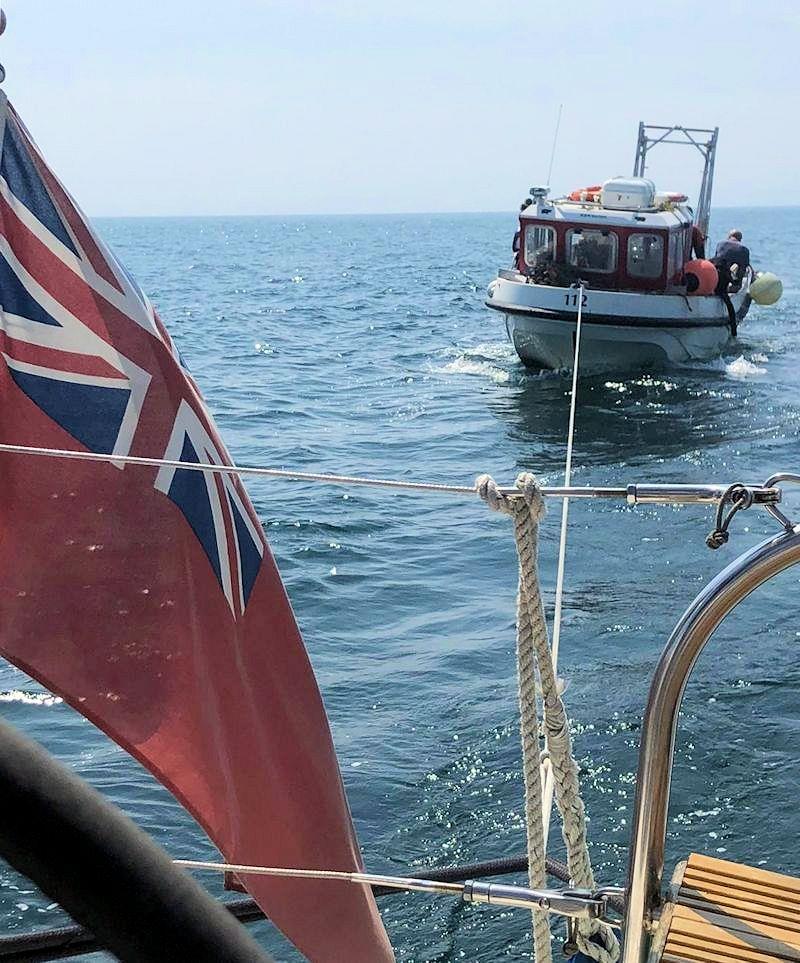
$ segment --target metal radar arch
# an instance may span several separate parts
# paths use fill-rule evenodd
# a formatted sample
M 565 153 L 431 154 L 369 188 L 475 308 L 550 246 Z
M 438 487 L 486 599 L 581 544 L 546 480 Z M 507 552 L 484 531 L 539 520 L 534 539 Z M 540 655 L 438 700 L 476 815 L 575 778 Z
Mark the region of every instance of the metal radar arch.
M 640 121 L 633 174 L 634 177 L 645 177 L 648 152 L 659 144 L 675 144 L 683 146 L 694 146 L 704 158 L 704 167 L 694 220 L 704 237 L 708 235 L 715 158 L 719 128 L 709 129 L 689 128 L 678 125 L 668 126 L 647 125 Z

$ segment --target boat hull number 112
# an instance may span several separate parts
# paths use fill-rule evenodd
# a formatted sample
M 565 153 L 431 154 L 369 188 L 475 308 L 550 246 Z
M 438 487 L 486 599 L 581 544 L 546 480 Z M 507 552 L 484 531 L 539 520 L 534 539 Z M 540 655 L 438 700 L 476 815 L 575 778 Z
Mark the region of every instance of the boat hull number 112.
M 565 299 L 565 305 L 573 307 L 578 307 L 578 302 L 579 294 L 575 292 L 573 293 L 568 293 L 564 295 Z M 581 306 L 586 308 L 588 300 L 588 295 L 584 293 L 581 297 Z

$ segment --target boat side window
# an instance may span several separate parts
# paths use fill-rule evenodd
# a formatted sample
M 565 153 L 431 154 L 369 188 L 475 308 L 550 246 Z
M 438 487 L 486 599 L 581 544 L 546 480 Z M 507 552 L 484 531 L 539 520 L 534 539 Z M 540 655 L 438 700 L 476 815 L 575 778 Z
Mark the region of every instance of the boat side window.
M 630 277 L 641 278 L 657 278 L 662 275 L 663 265 L 664 242 L 661 234 L 641 233 L 632 233 L 628 239 L 627 262 L 627 272 Z
M 679 277 L 683 264 L 684 231 L 671 231 L 669 235 L 668 258 L 668 279 L 670 280 Z
M 540 267 L 552 263 L 555 258 L 556 242 L 554 229 L 550 227 L 530 225 L 525 229 L 525 262 L 530 267 Z
M 577 229 L 572 229 L 567 232 L 566 238 L 567 252 L 567 261 L 572 266 L 598 272 L 611 273 L 616 270 L 617 262 L 617 237 L 615 233 L 608 231 Z

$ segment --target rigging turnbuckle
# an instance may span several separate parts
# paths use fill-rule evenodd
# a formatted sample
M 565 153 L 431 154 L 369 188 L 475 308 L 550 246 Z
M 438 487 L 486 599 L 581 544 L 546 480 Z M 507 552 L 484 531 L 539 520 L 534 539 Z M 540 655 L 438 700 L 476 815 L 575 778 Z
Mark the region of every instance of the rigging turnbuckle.
M 595 891 L 584 889 L 551 890 L 547 889 L 537 890 L 517 886 L 471 880 L 463 884 L 463 901 L 473 903 L 482 903 L 535 910 L 577 919 L 606 920 L 610 909 L 610 898 L 622 896 L 623 890 L 617 887 L 608 887 Z
M 732 488 L 741 489 L 745 491 L 751 504 L 768 506 L 779 503 L 782 499 L 782 490 L 769 482 L 763 485 L 751 485 L 738 483 L 734 486 L 716 485 L 702 485 L 638 484 L 627 485 L 626 499 L 629 506 L 646 503 L 701 504 L 716 504 L 727 499 Z

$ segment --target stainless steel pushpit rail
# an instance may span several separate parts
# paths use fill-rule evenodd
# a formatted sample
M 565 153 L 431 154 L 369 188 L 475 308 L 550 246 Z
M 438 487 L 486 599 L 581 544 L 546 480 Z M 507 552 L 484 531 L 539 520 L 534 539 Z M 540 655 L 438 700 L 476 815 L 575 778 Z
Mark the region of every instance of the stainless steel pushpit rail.
M 800 561 L 800 528 L 798 524 L 764 541 L 736 559 L 704 588 L 678 622 L 657 665 L 650 688 L 642 729 L 629 860 L 622 963 L 642 963 L 646 958 L 650 936 L 657 921 L 662 903 L 661 892 L 670 786 L 677 721 L 685 686 L 698 657 L 722 620 L 746 597 L 765 582 Z

